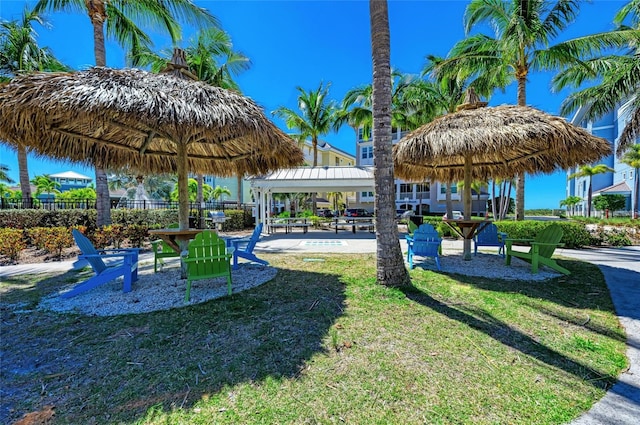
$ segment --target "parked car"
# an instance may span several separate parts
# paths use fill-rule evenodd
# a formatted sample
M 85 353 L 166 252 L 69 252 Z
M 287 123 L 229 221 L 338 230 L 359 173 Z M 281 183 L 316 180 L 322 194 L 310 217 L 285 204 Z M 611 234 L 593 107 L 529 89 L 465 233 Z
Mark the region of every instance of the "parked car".
M 345 218 L 346 217 L 371 217 L 374 215 L 373 214 L 366 210 L 361 208 L 347 208 L 344 213 Z
M 463 219 L 463 215 L 461 211 L 453 210 L 452 212 L 453 218 L 451 219 L 456 220 L 461 220 Z M 445 213 L 442 218 L 444 219 L 448 219 L 447 214 Z
M 328 209 L 319 209 L 317 212 L 317 216 L 319 217 L 332 218 L 334 215 L 332 211 Z
M 399 209 L 397 209 L 396 212 L 396 218 L 399 219 L 407 219 L 414 214 L 413 210 Z

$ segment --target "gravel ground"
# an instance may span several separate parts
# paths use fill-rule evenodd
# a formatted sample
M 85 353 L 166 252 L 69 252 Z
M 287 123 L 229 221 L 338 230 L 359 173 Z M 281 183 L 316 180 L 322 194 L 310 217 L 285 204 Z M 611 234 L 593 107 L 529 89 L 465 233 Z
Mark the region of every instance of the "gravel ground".
M 213 299 L 222 297 L 227 294 L 227 284 L 225 278 L 192 281 L 191 302 L 185 303 L 184 298 L 186 290 L 186 279 L 180 279 L 180 267 L 166 267 L 157 273 L 153 273 L 153 264 L 140 266 L 138 281 L 133 283 L 132 291 L 128 293 L 122 293 L 122 279 L 118 279 L 71 298 L 67 299 L 61 298 L 57 295 L 70 289 L 76 284 L 64 288 L 59 292 L 43 299 L 37 308 L 63 312 L 71 312 L 95 316 L 112 316 L 126 314 L 136 314 L 181 307 L 200 303 Z M 277 268 L 247 263 L 241 264 L 238 270 L 232 271 L 232 292 L 237 293 L 258 286 L 271 280 L 276 276 Z
M 512 280 L 541 281 L 556 277 L 562 275 L 544 266 L 540 266 L 538 274 L 532 274 L 530 264 L 518 258 L 512 257 L 511 266 L 505 266 L 505 260 L 500 256 L 496 254 L 489 254 L 480 252 L 469 261 L 463 260 L 461 252 L 449 253 L 445 252 L 440 256 L 441 272 L 454 273 L 465 275 Z M 432 258 L 414 257 L 414 267 L 421 267 L 425 269 L 437 271 L 436 263 Z

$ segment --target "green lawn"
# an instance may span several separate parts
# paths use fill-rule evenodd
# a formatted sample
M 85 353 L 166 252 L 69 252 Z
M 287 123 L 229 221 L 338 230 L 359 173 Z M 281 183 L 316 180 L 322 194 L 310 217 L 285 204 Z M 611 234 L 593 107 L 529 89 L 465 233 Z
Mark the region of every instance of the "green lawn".
M 38 299 L 74 277 L 72 273 L 51 277 L 25 276 L 0 284 L 2 323 L 0 346 L 3 354 L 0 422 L 6 422 L 47 405 L 55 405 L 56 423 L 199 424 L 345 423 L 356 424 L 561 424 L 579 415 L 599 399 L 626 365 L 624 334 L 615 316 L 603 277 L 595 266 L 575 261 L 560 261 L 574 274 L 545 282 L 517 282 L 447 275 L 417 269 L 411 272 L 414 288 L 392 289 L 376 286 L 374 255 L 311 255 L 317 261 L 305 261 L 308 256 L 265 255 L 279 270 L 276 278 L 260 287 L 231 297 L 170 311 L 107 318 L 57 314 L 34 309 Z

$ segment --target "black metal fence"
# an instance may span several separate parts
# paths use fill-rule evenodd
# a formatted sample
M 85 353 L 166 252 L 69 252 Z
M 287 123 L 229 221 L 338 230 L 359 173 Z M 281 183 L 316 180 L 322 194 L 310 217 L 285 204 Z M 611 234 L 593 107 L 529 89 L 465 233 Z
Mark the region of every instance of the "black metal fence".
M 63 201 L 52 199 L 14 199 L 0 198 L 0 209 L 4 210 L 9 209 L 37 209 L 54 210 L 77 209 L 96 209 L 96 200 L 92 199 Z M 125 200 L 111 200 L 111 208 L 116 209 L 120 208 L 125 209 L 146 209 L 169 210 L 178 209 L 178 202 L 151 200 L 143 200 L 145 201 L 123 199 Z M 190 203 L 189 210 L 221 210 L 238 209 L 238 202 L 228 201 L 220 202 Z M 253 204 L 240 204 L 240 209 L 245 210 L 253 208 Z

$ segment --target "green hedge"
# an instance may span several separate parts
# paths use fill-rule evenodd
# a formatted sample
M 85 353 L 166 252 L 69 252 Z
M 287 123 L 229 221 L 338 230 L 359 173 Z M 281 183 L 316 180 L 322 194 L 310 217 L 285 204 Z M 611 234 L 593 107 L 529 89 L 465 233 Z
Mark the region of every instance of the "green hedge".
M 63 227 L 68 228 L 80 226 L 87 228 L 90 233 L 96 229 L 97 210 L 75 209 L 56 210 L 26 209 L 24 210 L 0 210 L 0 228 L 27 229 L 38 227 Z M 178 210 L 128 209 L 111 209 L 111 215 L 112 223 L 127 226 L 137 225 L 152 228 L 163 228 L 178 221 Z M 226 210 L 225 215 L 229 218 L 222 226 L 222 231 L 236 231 L 251 227 L 255 224 L 250 211 L 238 210 Z M 197 216 L 197 211 L 193 210 L 191 216 Z
M 584 246 L 588 246 L 592 244 L 592 238 L 590 234 L 586 229 L 585 224 L 569 221 L 542 221 L 526 220 L 524 221 L 499 221 L 495 223 L 499 230 L 507 233 L 508 238 L 519 239 L 534 239 L 537 234 L 543 229 L 552 224 L 557 224 L 561 226 L 564 233 L 560 243 L 564 243 L 566 248 L 579 248 Z

